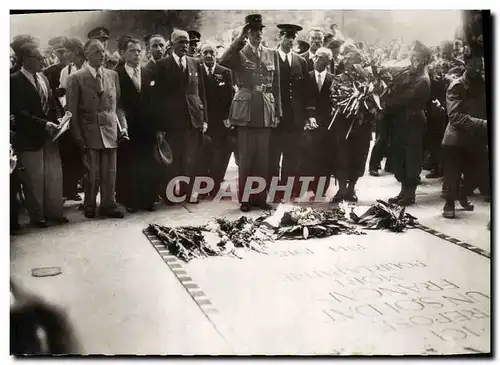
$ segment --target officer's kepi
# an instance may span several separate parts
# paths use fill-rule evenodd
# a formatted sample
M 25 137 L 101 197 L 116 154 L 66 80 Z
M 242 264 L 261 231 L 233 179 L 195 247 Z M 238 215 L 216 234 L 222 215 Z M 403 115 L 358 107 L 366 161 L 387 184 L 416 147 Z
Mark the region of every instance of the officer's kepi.
M 280 33 L 281 35 L 285 35 L 288 37 L 293 36 L 293 37 L 297 35 L 297 33 L 301 31 L 303 28 L 297 25 L 291 24 L 280 24 L 276 26 L 280 29 Z

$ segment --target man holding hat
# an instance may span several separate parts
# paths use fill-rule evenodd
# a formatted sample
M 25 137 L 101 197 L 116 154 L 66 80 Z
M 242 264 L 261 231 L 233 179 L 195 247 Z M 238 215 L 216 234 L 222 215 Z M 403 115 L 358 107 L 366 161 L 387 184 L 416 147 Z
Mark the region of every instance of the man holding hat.
M 258 177 L 269 180 L 269 162 L 271 129 L 277 127 L 282 116 L 280 84 L 279 56 L 276 51 L 262 46 L 262 31 L 264 27 L 261 14 L 253 14 L 245 18 L 245 25 L 238 36 L 221 58 L 221 64 L 233 70 L 238 90 L 234 96 L 229 116 L 230 123 L 237 127 L 238 150 L 239 164 L 238 168 L 239 176 L 239 198 L 242 212 L 248 212 L 253 205 L 265 209 L 271 208 L 266 202 L 266 191 L 250 196 L 247 201 L 244 191 L 249 177 Z M 244 42 L 248 36 L 248 44 Z
M 300 174 L 299 170 L 300 142 L 307 119 L 306 110 L 306 101 L 307 97 L 306 80 L 308 74 L 306 61 L 291 50 L 298 32 L 302 30 L 301 26 L 290 24 L 281 24 L 276 26 L 280 29 L 279 38 L 280 46 L 278 50 L 279 60 L 281 100 L 281 106 L 283 115 L 280 124 L 271 132 L 270 155 L 270 175 L 279 179 L 281 185 L 286 185 L 288 177 L 294 177 L 295 181 L 292 196 L 298 196 L 300 192 L 299 178 Z M 283 157 L 280 175 L 280 166 L 281 154 Z
M 199 43 L 201 39 L 201 34 L 197 31 L 193 30 L 189 30 L 188 32 L 189 38 L 189 45 L 188 56 L 193 57 L 198 57 L 199 53 L 197 49 Z
M 157 61 L 157 69 L 152 87 L 154 115 L 158 142 L 161 144 L 165 138 L 173 151 L 173 161 L 165 173 L 162 183 L 161 194 L 166 204 L 170 205 L 174 202 L 166 194 L 169 183 L 178 177 L 188 177 L 190 182 L 180 181 L 179 193 L 192 203 L 196 203 L 197 199 L 191 199 L 198 152 L 200 146 L 203 140 L 203 134 L 207 129 L 205 89 L 202 73 L 205 72 L 199 60 L 187 55 L 189 47 L 189 36 L 187 32 L 182 30 L 175 30 L 170 37 L 173 44 L 173 54 L 167 57 Z
M 105 51 L 105 60 L 104 67 L 108 69 L 113 69 L 115 66 L 115 62 L 112 61 L 110 53 L 107 48 L 110 34 L 110 32 L 106 27 L 100 26 L 89 31 L 88 35 L 88 39 L 96 39 L 100 41 L 104 47 Z

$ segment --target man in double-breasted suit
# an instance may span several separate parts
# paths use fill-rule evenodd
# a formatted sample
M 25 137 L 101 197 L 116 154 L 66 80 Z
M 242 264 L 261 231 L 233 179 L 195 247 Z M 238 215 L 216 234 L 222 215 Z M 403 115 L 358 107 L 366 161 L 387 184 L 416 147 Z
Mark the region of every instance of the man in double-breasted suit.
M 245 187 L 250 188 L 247 184 L 247 177 L 260 177 L 269 181 L 269 152 L 271 129 L 278 125 L 282 114 L 281 105 L 279 69 L 279 57 L 276 51 L 261 45 L 263 26 L 261 14 L 252 14 L 245 18 L 245 25 L 238 36 L 221 58 L 221 64 L 234 71 L 235 82 L 238 88 L 233 99 L 229 116 L 230 121 L 237 129 L 238 151 L 239 164 L 238 168 L 239 180 L 239 198 L 242 212 L 248 212 L 253 205 L 265 209 L 271 208 L 266 202 L 267 195 L 266 191 L 249 197 L 248 201 L 243 201 Z M 247 36 L 248 43 L 244 44 Z
M 13 144 L 15 150 L 19 157 L 18 163 L 21 167 L 18 172 L 18 176 L 23 186 L 26 199 L 26 206 L 32 225 L 42 228 L 48 227 L 47 221 L 59 223 L 64 223 L 68 221 L 63 215 L 62 176 L 61 164 L 57 142 L 52 142 L 52 136 L 57 130 L 57 111 L 55 100 L 48 80 L 42 73 L 42 64 L 45 58 L 38 44 L 28 42 L 19 47 L 18 54 L 22 68 L 10 76 L 10 105 L 14 123 L 15 132 Z
M 116 176 L 117 149 L 120 136 L 127 136 L 127 123 L 122 111 L 118 108 L 121 96 L 119 78 L 116 72 L 103 67 L 105 59 L 105 50 L 101 42 L 96 39 L 89 39 L 84 46 L 84 51 L 88 61 L 88 66 L 69 76 L 68 81 L 67 97 L 68 109 L 73 114 L 70 126 L 77 143 L 83 152 L 87 170 L 84 183 L 85 194 L 84 205 L 84 213 L 87 218 L 94 218 L 96 214 L 96 199 L 99 189 L 101 194 L 100 215 L 112 218 L 123 218 L 123 213 L 117 209 L 114 199 Z
M 189 37 L 186 31 L 177 30 L 172 33 L 171 38 L 173 45 L 173 54 L 157 62 L 157 70 L 154 82 L 153 95 L 155 113 L 154 118 L 156 126 L 158 140 L 165 138 L 171 148 L 173 155 L 173 162 L 166 170 L 161 191 L 166 204 L 175 203 L 168 199 L 166 192 L 169 182 L 179 176 L 188 177 L 189 183 L 180 180 L 180 196 L 184 196 L 191 203 L 196 203 L 197 199 L 192 196 L 192 189 L 196 165 L 197 154 L 203 140 L 203 134 L 207 128 L 206 104 L 202 65 L 198 59 L 187 56 L 189 41 Z
M 306 110 L 306 100 L 307 96 L 306 85 L 306 79 L 308 75 L 306 61 L 292 51 L 293 43 L 297 34 L 302 28 L 296 25 L 286 24 L 281 24 L 277 26 L 280 30 L 279 36 L 280 46 L 278 50 L 280 75 L 281 105 L 283 116 L 279 125 L 271 132 L 270 155 L 270 173 L 272 177 L 278 177 L 281 185 L 286 185 L 288 177 L 294 177 L 294 187 L 292 191 L 292 197 L 300 194 L 300 182 L 299 159 L 302 152 L 300 146 L 304 128 L 307 119 Z M 283 154 L 283 159 L 280 176 L 280 159 Z M 275 199 L 280 200 L 280 196 Z
M 153 74 L 145 68 L 140 66 L 141 44 L 138 39 L 130 38 L 124 47 L 123 56 L 125 63 L 116 68 L 119 77 L 121 96 L 121 101 L 127 122 L 130 141 L 120 144 L 118 151 L 118 170 L 123 172 L 117 175 L 117 185 L 122 187 L 120 200 L 124 203 L 128 212 L 133 213 L 140 209 L 151 211 L 155 210 L 155 202 L 157 197 L 158 185 L 157 173 L 159 168 L 154 157 L 154 150 L 156 139 L 156 132 L 152 120 L 152 115 L 150 106 L 151 90 L 151 83 L 153 79 Z
M 214 187 L 210 195 L 215 197 L 219 190 L 224 178 L 233 148 L 234 142 L 236 138 L 234 129 L 229 124 L 228 117 L 234 91 L 230 70 L 216 63 L 216 48 L 210 44 L 203 44 L 200 48 L 203 65 L 203 73 L 208 114 L 208 124 L 207 135 L 211 138 L 211 142 L 204 151 L 199 162 L 202 171 L 205 171 L 214 181 Z

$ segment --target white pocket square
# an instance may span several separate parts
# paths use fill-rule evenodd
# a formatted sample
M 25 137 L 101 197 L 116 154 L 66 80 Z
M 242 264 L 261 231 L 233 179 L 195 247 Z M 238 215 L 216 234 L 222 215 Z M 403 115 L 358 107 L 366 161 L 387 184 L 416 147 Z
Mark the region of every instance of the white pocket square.
M 150 86 L 154 86 L 155 85 L 155 81 L 151 81 Z

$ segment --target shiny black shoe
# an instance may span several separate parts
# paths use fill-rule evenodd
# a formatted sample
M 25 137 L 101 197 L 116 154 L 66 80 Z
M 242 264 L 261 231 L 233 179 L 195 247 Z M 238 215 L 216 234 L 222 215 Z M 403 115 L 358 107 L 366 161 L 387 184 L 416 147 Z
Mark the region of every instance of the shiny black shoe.
M 124 213 L 118 210 L 112 210 L 110 211 L 101 212 L 100 215 L 102 217 L 109 218 L 113 218 L 120 219 L 124 218 Z
M 84 212 L 84 216 L 89 219 L 94 219 L 96 217 L 96 213 L 94 211 L 90 211 L 88 212 Z
M 129 213 L 134 214 L 132 213 L 137 213 L 138 211 L 138 209 L 136 208 L 130 207 L 126 207 L 126 211 Z
M 252 206 L 248 203 L 244 203 L 240 205 L 240 211 L 243 212 L 249 212 L 252 208 Z
M 410 194 L 403 196 L 397 203 L 397 205 L 404 207 L 406 207 L 415 204 L 416 201 L 415 196 L 416 195 L 408 195 Z
M 156 211 L 156 203 L 155 205 L 154 203 L 150 205 L 145 207 L 144 210 L 149 211 L 147 212 L 152 212 Z
M 468 211 L 472 211 L 474 210 L 474 206 L 469 200 L 465 199 L 460 199 L 462 200 L 459 200 L 460 205 L 464 208 L 464 210 Z
M 49 225 L 46 220 L 43 220 L 35 223 L 31 223 L 32 226 L 37 228 L 41 228 L 44 229 L 49 227 Z
M 66 224 L 70 222 L 69 219 L 64 216 L 61 217 L 49 219 L 53 222 L 59 224 Z
M 370 176 L 379 177 L 380 175 L 378 170 L 370 170 L 369 173 Z

